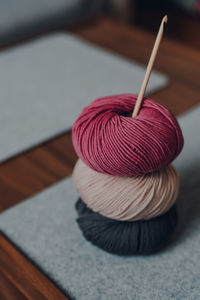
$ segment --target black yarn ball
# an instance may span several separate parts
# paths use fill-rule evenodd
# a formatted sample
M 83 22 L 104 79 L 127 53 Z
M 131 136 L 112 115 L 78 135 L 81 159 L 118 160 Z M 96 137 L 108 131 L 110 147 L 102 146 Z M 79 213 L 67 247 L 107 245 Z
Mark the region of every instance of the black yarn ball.
M 113 219 L 110 219 L 94 212 L 85 205 L 81 198 L 79 198 L 75 206 L 78 213 L 77 222 L 85 238 L 96 246 L 110 253 L 123 256 L 152 254 L 159 251 L 163 247 L 165 246 L 174 232 L 178 221 L 178 213 L 177 215 L 176 204 L 166 213 L 150 220 L 144 220 L 131 222 L 127 221 L 117 221 Z

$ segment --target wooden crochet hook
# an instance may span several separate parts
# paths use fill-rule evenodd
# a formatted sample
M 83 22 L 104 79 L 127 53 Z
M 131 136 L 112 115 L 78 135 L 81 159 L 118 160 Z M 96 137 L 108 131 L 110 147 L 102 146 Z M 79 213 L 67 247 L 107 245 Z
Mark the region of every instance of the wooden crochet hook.
M 158 51 L 163 34 L 164 28 L 164 23 L 167 23 L 168 19 L 167 15 L 166 14 L 162 20 L 162 21 L 157 35 L 153 49 L 149 60 L 144 78 L 136 103 L 136 104 L 133 111 L 132 116 L 133 117 L 137 116 L 138 112 L 139 112 L 146 89 L 148 83 L 152 70 L 155 59 Z

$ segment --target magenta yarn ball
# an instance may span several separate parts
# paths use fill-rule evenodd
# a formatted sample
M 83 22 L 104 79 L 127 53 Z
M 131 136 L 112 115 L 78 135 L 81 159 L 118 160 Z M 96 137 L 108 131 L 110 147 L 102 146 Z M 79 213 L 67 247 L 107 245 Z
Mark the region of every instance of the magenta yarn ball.
M 169 110 L 162 105 L 151 100 L 145 98 L 140 109 L 139 113 L 136 117 L 132 118 L 132 114 L 138 95 L 126 94 L 117 95 L 100 98 L 94 101 L 89 106 L 85 107 L 73 126 L 72 137 L 75 150 L 78 156 L 90 167 L 94 170 L 105 174 L 125 176 L 139 175 L 155 171 L 165 167 L 175 159 L 181 151 L 183 146 L 183 136 L 177 120 Z

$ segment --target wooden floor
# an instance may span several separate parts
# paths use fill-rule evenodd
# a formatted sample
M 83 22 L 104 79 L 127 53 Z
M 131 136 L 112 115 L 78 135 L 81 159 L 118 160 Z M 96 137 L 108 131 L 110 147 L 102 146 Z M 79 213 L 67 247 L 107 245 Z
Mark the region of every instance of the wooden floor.
M 71 173 L 74 165 L 77 158 L 72 147 L 71 136 L 71 131 L 66 133 L 16 157 L 0 165 L 0 210 L 2 211 L 20 202 L 57 182 Z M 161 45 L 161 47 L 156 64 L 156 69 L 165 73 L 169 76 L 170 80 L 168 87 L 153 94 L 151 98 L 165 105 L 177 115 L 182 113 L 200 103 L 200 51 L 187 47 L 167 39 L 165 39 Z M 33 265 L 1 234 L 0 239 L 0 299 L 7 299 L 11 300 L 20 299 L 67 299 L 57 287 L 52 283 Z M 155 35 L 140 29 L 127 26 L 104 18 L 101 18 L 69 30 L 80 37 L 116 53 L 118 53 L 131 60 L 146 64 L 155 38 Z
M 0 235 L 0 299 L 15 300 L 25 300 L 23 299 L 40 300 L 46 299 L 53 300 L 65 300 L 67 299 L 63 293 L 59 291 L 51 281 L 44 275 L 15 248 L 5 239 L 3 235 Z

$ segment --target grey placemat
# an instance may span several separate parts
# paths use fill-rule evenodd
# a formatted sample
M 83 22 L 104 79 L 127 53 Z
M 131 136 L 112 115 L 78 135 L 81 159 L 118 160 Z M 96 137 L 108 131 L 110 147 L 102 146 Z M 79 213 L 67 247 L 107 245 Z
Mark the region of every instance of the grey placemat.
M 180 226 L 175 241 L 164 251 L 158 254 L 150 256 L 124 258 L 109 254 L 95 247 L 84 239 L 75 221 L 76 215 L 74 207 L 78 195 L 70 178 L 61 182 L 32 198 L 8 210 L 0 216 L 0 227 L 2 231 L 60 287 L 73 298 L 84 300 L 109 300 L 113 299 L 128 300 L 139 300 L 143 299 L 166 300 L 172 299 L 183 300 L 199 299 L 200 291 L 200 203 L 199 199 L 200 191 L 200 151 L 200 138 L 199 134 L 200 120 L 200 107 L 180 119 L 185 139 L 185 146 L 180 158 L 176 161 L 176 165 L 181 175 L 181 188 L 179 200 Z
M 71 24 L 72 22 L 79 21 L 83 18 L 93 15 L 99 11 L 100 11 L 102 6 L 103 6 L 104 0 L 96 0 L 94 1 L 82 0 L 16 0 L 0 0 L 0 43 L 1 45 L 5 43 L 12 42 L 31 35 L 39 33 L 42 31 L 51 29 L 63 25 Z
M 141 84 L 144 75 L 145 69 L 139 65 L 84 42 L 68 34 L 58 34 L 46 37 L 9 51 L 4 52 L 0 54 L 0 143 L 0 162 L 16 154 L 48 139 L 71 128 L 72 124 L 83 108 L 96 98 L 106 95 L 128 92 L 137 93 Z M 150 82 L 148 92 L 163 87 L 167 82 L 166 77 L 153 71 Z

